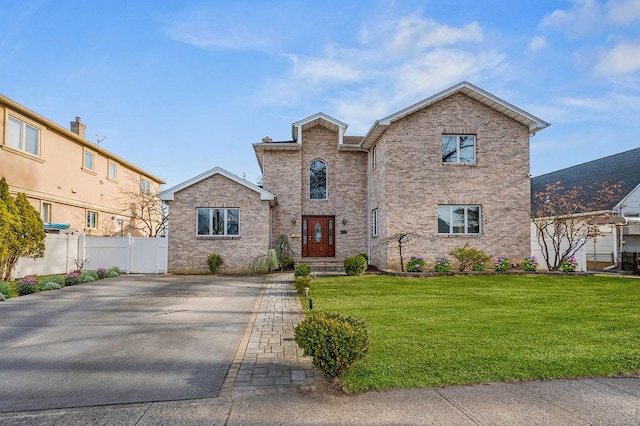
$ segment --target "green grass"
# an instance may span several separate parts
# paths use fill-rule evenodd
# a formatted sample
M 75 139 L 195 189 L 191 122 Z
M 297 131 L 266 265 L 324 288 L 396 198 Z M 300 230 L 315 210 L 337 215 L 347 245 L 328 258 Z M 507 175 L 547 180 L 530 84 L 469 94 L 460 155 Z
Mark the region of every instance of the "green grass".
M 340 277 L 317 278 L 312 282 L 310 296 L 313 300 L 314 311 L 335 311 L 365 319 L 368 325 L 372 345 L 370 353 L 343 376 L 343 385 L 352 392 L 396 388 L 438 386 L 499 381 L 610 375 L 640 371 L 640 279 L 591 276 L 478 275 L 423 278 L 408 278 L 384 276 Z M 303 295 L 303 305 L 308 305 Z

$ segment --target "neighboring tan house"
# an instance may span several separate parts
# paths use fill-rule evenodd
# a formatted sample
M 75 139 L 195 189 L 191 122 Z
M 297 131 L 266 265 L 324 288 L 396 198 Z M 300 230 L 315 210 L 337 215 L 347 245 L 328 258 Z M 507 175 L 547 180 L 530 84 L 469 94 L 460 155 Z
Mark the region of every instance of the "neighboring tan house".
M 211 176 L 206 173 L 160 195 L 169 205 L 169 271 L 206 268 L 206 256 L 211 250 L 198 251 L 205 240 L 208 248 L 227 249 L 234 253 L 226 264 L 226 270 L 246 270 L 253 257 L 266 253 L 278 236 L 287 235 L 296 254 L 295 260 L 309 262 L 328 260 L 341 264 L 345 257 L 367 253 L 371 264 L 383 269 L 401 269 L 396 236 L 406 233 L 412 236 L 404 246 L 405 263 L 411 255 L 420 255 L 431 261 L 468 242 L 492 255 L 507 255 L 517 260 L 530 254 L 529 155 L 529 136 L 549 125 L 545 122 L 465 81 L 376 122 L 364 137 L 346 136 L 346 124 L 321 112 L 292 124 L 292 140 L 274 141 L 267 137 L 253 146 L 263 174 L 262 189 L 229 174 L 222 179 L 220 169 Z M 223 234 L 202 236 L 196 224 L 201 208 L 235 208 L 240 217 L 239 240 Z M 241 207 L 236 192 L 243 186 L 254 192 L 264 191 L 277 197 L 277 203 L 271 202 L 269 215 L 263 212 L 258 215 Z M 243 229 L 259 223 L 266 235 Z M 179 196 L 190 187 L 199 194 Z M 207 190 L 196 188 L 207 183 Z M 260 241 L 261 251 L 253 244 Z
M 640 148 L 630 150 L 535 177 L 531 179 L 531 201 L 534 206 L 536 192 L 544 191 L 547 185 L 559 185 L 565 189 L 582 188 L 584 197 L 588 200 L 593 197 L 598 185 L 605 183 L 612 184 L 620 184 L 619 196 L 613 199 L 597 211 L 587 211 L 581 212 L 585 217 L 599 215 L 598 223 L 603 223 L 597 227 L 597 237 L 590 240 L 585 244 L 587 264 L 587 269 L 600 269 L 620 262 L 620 252 L 640 253 Z
M 139 234 L 137 219 L 132 217 L 131 206 L 141 199 L 157 193 L 163 181 L 129 162 L 112 154 L 98 145 L 85 140 L 85 126 L 78 117 L 70 123 L 71 130 L 67 130 L 10 99 L 0 95 L 0 175 L 6 178 L 11 193 L 24 192 L 30 202 L 41 215 L 46 230 L 53 232 L 63 230 L 76 231 L 95 236 L 108 235 Z

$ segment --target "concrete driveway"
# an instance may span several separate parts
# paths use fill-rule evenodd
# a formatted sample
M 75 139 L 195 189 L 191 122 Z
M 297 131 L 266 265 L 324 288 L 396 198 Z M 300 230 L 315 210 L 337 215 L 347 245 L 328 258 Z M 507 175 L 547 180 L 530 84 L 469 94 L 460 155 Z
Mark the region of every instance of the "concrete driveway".
M 0 304 L 0 412 L 153 401 L 162 401 L 216 397 L 223 382 L 264 281 L 262 277 L 172 276 L 124 276 L 11 299 Z

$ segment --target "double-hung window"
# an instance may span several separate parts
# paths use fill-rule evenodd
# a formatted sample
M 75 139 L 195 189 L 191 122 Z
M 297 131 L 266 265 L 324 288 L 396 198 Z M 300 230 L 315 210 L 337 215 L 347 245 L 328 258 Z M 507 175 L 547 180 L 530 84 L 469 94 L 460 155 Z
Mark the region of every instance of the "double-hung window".
M 481 207 L 478 205 L 438 205 L 438 234 L 481 234 Z
M 7 121 L 6 146 L 19 150 L 37 157 L 41 156 L 41 133 L 40 129 L 21 120 L 8 114 Z
M 86 228 L 91 229 L 96 229 L 98 224 L 98 213 L 94 211 L 87 211 L 87 217 Z
M 151 184 L 149 180 L 142 178 L 141 181 L 141 191 L 142 195 L 150 195 L 151 193 Z
M 197 236 L 239 236 L 239 208 L 197 208 Z
M 46 223 L 50 223 L 51 221 L 51 204 L 49 203 L 45 203 L 43 202 L 41 206 L 41 217 L 43 222 Z
M 442 163 L 476 163 L 476 137 L 473 135 L 443 135 L 442 140 Z
M 111 180 L 116 181 L 117 179 L 117 163 L 114 162 L 110 160 L 108 160 L 108 173 L 107 178 Z
M 95 153 L 86 149 L 84 150 L 83 163 L 83 168 L 87 171 L 95 172 Z

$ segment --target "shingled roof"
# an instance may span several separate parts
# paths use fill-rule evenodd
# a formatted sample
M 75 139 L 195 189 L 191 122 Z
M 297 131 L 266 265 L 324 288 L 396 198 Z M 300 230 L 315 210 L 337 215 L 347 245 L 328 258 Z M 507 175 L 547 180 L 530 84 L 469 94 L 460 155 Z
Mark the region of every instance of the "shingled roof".
M 535 201 L 534 196 L 536 192 L 543 191 L 547 185 L 552 185 L 558 182 L 566 189 L 581 187 L 585 190 L 589 187 L 605 182 L 612 183 L 621 183 L 620 199 L 614 201 L 606 208 L 611 210 L 640 183 L 640 148 L 631 150 L 609 156 L 535 177 L 531 178 L 531 205 L 535 210 Z M 589 194 L 584 195 L 589 199 Z

